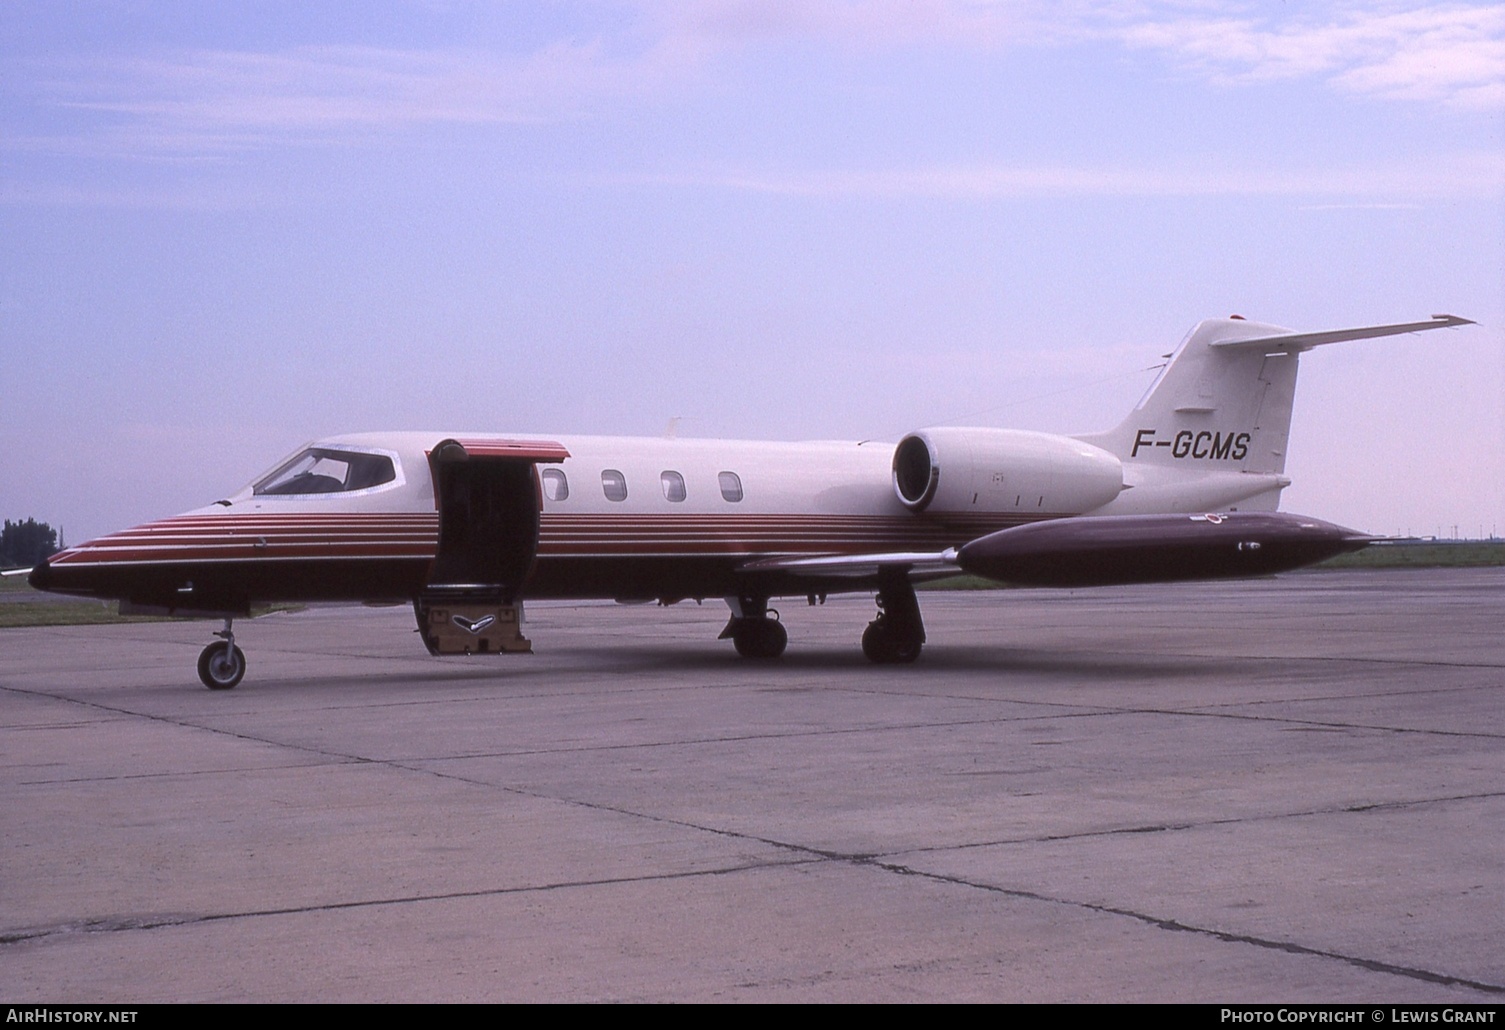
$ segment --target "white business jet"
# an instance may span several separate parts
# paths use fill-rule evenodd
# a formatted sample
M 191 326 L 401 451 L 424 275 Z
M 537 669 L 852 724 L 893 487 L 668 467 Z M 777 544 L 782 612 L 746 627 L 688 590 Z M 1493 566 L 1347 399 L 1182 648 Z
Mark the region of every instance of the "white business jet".
M 526 652 L 521 604 L 533 598 L 600 598 L 661 603 L 721 596 L 732 612 L 723 634 L 746 658 L 777 658 L 788 642 L 770 599 L 875 590 L 879 612 L 862 635 L 862 650 L 876 663 L 916 660 L 926 637 L 912 583 L 961 571 L 1017 585 L 1083 586 L 1260 575 L 1291 569 L 1362 547 L 1376 538 L 1279 509 L 1299 354 L 1319 345 L 1471 324 L 1468 319 L 1439 314 L 1428 321 L 1301 333 L 1236 317 L 1203 321 L 1186 336 L 1138 407 L 1113 430 L 1076 437 L 991 428 L 922 428 L 897 442 L 770 442 L 401 431 L 342 436 L 310 443 L 238 493 L 205 507 L 61 550 L 29 573 L 37 589 L 120 600 L 122 611 L 224 619 L 224 627 L 199 657 L 199 677 L 211 689 L 232 689 L 246 672 L 231 620 L 268 601 L 412 602 L 423 639 L 433 654 Z

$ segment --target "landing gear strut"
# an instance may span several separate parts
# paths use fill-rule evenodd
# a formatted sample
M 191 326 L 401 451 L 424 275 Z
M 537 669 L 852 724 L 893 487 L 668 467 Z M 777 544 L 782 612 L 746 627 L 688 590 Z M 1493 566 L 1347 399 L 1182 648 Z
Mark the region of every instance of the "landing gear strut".
M 202 651 L 197 664 L 198 675 L 205 686 L 212 690 L 226 690 L 234 688 L 242 679 L 246 670 L 246 659 L 241 649 L 235 645 L 231 618 L 226 617 L 224 629 L 213 634 L 223 639 L 223 643 L 212 643 Z
M 904 664 L 914 662 L 918 657 L 926 638 L 916 596 L 905 569 L 884 568 L 880 571 L 877 603 L 880 610 L 878 617 L 868 625 L 862 636 L 863 652 L 872 662 L 882 664 Z
M 779 657 L 787 647 L 787 633 L 777 618 L 777 611 L 769 611 L 766 598 L 743 597 L 726 599 L 733 614 L 718 639 L 731 638 L 738 654 L 746 658 L 769 659 Z

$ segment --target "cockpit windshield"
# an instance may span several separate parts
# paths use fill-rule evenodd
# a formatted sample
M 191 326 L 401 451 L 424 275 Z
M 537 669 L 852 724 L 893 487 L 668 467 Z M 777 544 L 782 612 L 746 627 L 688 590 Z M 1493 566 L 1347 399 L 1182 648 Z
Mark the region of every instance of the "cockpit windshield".
M 279 496 L 346 493 L 372 488 L 392 482 L 398 477 L 392 456 L 330 447 L 309 447 L 253 485 L 253 494 Z

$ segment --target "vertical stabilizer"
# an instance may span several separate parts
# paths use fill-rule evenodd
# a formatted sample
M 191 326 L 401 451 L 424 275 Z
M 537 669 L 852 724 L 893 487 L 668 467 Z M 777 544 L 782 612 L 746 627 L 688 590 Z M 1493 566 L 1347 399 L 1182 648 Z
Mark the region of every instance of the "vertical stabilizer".
M 1125 482 L 1132 488 L 1107 508 L 1128 512 L 1153 502 L 1163 511 L 1218 506 L 1248 498 L 1247 508 L 1275 508 L 1281 488 L 1289 483 L 1284 474 L 1300 353 L 1321 345 L 1474 323 L 1452 315 L 1437 315 L 1428 321 L 1305 333 L 1237 318 L 1204 320 L 1188 334 L 1137 407 L 1115 429 L 1078 438 L 1118 456 L 1125 466 Z
M 1297 335 L 1292 330 L 1239 319 L 1209 319 L 1195 327 L 1176 350 L 1139 405 L 1114 430 L 1082 438 L 1118 456 L 1122 461 L 1206 471 L 1281 473 L 1284 469 L 1300 347 L 1228 345 Z

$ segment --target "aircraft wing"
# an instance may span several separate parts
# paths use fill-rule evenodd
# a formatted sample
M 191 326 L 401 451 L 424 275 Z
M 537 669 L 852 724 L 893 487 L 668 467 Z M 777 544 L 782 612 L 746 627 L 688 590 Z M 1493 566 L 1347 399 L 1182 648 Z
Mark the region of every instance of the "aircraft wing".
M 1382 325 L 1327 331 L 1279 334 L 1252 338 L 1236 338 L 1211 341 L 1210 346 L 1216 348 L 1237 348 L 1274 347 L 1303 351 L 1320 345 L 1416 332 L 1432 329 L 1477 324 L 1471 320 L 1447 314 L 1437 314 L 1428 321 Z
M 965 572 L 1010 584 L 1049 587 L 1095 586 L 1258 575 L 1290 570 L 1366 546 L 1377 538 L 1306 516 L 1280 512 L 1230 512 L 1226 513 L 1077 517 L 1043 521 L 989 533 L 957 548 L 936 552 L 902 552 L 756 559 L 739 567 L 744 572 L 777 572 L 823 578 L 873 578 L 884 570 L 901 570 L 912 578 L 929 578 Z
M 916 577 L 959 574 L 956 549 L 949 548 L 939 552 L 883 552 L 867 554 L 806 557 L 777 557 L 753 560 L 739 567 L 741 572 L 778 572 L 824 578 L 871 578 L 885 568 L 901 568 Z

